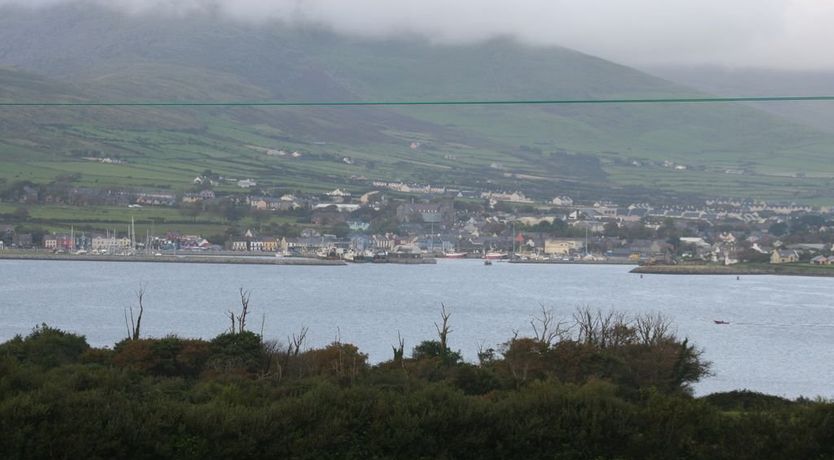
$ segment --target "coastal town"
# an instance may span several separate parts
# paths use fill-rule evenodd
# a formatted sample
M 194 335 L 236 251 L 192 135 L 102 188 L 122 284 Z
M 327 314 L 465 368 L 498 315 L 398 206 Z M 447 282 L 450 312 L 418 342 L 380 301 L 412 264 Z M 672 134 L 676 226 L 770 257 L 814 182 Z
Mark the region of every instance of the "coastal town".
M 799 204 L 730 199 L 707 200 L 700 204 L 619 203 L 607 200 L 583 201 L 564 195 L 534 199 L 519 191 L 476 190 L 433 185 L 372 180 L 363 187 L 338 188 L 320 193 L 258 188 L 256 179 L 228 179 L 208 173 L 194 178 L 192 190 L 180 193 L 162 190 L 38 186 L 25 183 L 4 193 L 3 202 L 16 206 L 14 213 L 0 215 L 0 249 L 5 252 L 94 256 L 160 256 L 174 254 L 223 254 L 239 256 L 268 255 L 354 262 L 424 263 L 439 258 L 483 258 L 535 263 L 715 264 L 728 266 L 746 262 L 781 264 L 834 265 L 834 210 Z M 64 224 L 64 229 L 30 223 L 28 208 L 41 205 L 127 208 L 129 219 L 114 225 Z M 191 234 L 166 228 L 169 224 L 144 217 L 152 209 L 176 209 L 184 218 L 218 214 L 227 224 L 223 234 Z M 282 225 L 272 219 L 284 218 Z

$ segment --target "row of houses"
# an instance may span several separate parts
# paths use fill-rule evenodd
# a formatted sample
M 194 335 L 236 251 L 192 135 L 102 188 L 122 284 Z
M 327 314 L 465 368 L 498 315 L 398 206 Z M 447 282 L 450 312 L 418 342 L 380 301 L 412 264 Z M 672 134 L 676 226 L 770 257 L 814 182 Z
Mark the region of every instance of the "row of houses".
M 355 235 L 345 238 L 339 238 L 334 235 L 320 233 L 307 229 L 298 237 L 285 237 L 257 236 L 252 230 L 248 230 L 240 237 L 227 242 L 227 249 L 239 252 L 276 252 L 304 254 L 332 248 L 354 249 L 359 251 L 370 250 L 389 251 L 393 248 L 406 242 L 417 241 L 413 238 L 410 239 L 391 234 L 377 235 Z M 449 248 L 448 244 L 439 244 L 438 248 Z

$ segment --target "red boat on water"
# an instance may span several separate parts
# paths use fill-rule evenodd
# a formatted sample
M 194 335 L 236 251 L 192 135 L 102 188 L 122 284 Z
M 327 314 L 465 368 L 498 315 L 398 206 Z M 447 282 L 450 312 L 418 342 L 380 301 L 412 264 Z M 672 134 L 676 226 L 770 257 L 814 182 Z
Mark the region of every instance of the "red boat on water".
M 728 321 L 718 320 L 714 320 L 714 323 L 718 325 L 729 325 L 730 323 Z

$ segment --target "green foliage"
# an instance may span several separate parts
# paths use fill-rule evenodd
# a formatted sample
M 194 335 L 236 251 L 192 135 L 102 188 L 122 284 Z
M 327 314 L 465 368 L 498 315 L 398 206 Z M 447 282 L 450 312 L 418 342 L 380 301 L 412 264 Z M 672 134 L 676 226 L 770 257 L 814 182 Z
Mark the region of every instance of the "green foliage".
M 85 337 L 52 328 L 44 323 L 34 328 L 32 332 L 25 338 L 18 336 L 0 346 L 0 356 L 7 355 L 22 363 L 32 364 L 47 367 L 54 367 L 79 362 L 83 354 L 90 348 L 86 341 Z
M 268 359 L 260 336 L 252 332 L 246 330 L 236 333 L 225 333 L 218 336 L 210 342 L 211 356 L 208 363 L 211 368 L 219 371 L 242 370 L 248 372 L 256 372 L 264 367 Z
M 112 360 L 114 365 L 135 369 L 151 375 L 162 376 L 196 377 L 204 368 L 210 357 L 210 344 L 201 340 L 186 339 L 170 336 L 160 339 L 149 339 L 125 340 L 116 345 Z
M 698 362 L 696 350 L 685 341 L 628 339 L 623 343 L 612 343 L 610 337 L 549 342 L 533 338 L 513 338 L 499 356 L 494 354 L 480 366 L 460 362 L 459 354 L 449 352 L 446 359 L 438 342 L 422 342 L 413 358 L 368 366 L 367 357 L 351 344 L 337 343 L 295 354 L 252 333 L 223 334 L 210 341 L 171 337 L 122 341 L 112 350 L 90 350 L 81 338 L 43 325 L 26 338 L 18 337 L 0 345 L 0 458 L 10 458 L 343 458 L 612 458 L 633 459 L 700 458 L 706 459 L 829 458 L 834 454 L 834 403 L 789 400 L 746 392 L 734 392 L 695 399 L 680 390 L 680 385 L 699 371 L 681 363 Z M 519 381 L 520 369 L 526 369 L 526 380 Z M 264 367 L 264 360 L 278 363 Z
M 442 363 L 448 365 L 453 365 L 462 362 L 462 356 L 460 352 L 454 351 L 442 346 L 440 341 L 426 340 L 415 346 L 412 352 L 412 358 L 416 360 L 436 358 Z
M 768 232 L 773 235 L 777 237 L 782 236 L 788 233 L 789 228 L 787 223 L 783 222 L 778 222 L 773 224 L 768 228 Z
M 720 409 L 726 411 L 768 411 L 776 409 L 784 409 L 796 404 L 796 403 L 781 397 L 754 392 L 746 390 L 728 392 L 711 394 L 703 398 L 703 400 Z

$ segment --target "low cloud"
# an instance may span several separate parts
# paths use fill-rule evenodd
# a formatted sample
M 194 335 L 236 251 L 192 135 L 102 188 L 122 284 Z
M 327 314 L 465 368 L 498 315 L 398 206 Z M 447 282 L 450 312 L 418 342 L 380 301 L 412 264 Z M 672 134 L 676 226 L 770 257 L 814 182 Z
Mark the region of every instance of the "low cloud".
M 260 22 L 279 21 L 292 24 L 321 25 L 342 33 L 377 38 L 411 34 L 439 43 L 475 42 L 497 36 L 512 36 L 523 42 L 539 45 L 560 45 L 627 64 L 642 66 L 707 64 L 742 67 L 749 66 L 801 70 L 834 68 L 834 60 L 828 48 L 834 40 L 834 2 L 828 0 L 450 0 L 66 0 L 0 0 L 0 5 L 11 4 L 42 8 L 70 2 L 93 2 L 134 14 L 158 13 L 179 15 L 220 14 L 239 20 Z

